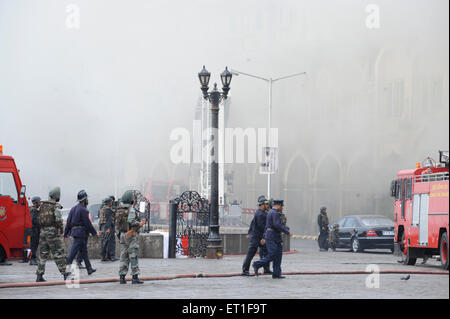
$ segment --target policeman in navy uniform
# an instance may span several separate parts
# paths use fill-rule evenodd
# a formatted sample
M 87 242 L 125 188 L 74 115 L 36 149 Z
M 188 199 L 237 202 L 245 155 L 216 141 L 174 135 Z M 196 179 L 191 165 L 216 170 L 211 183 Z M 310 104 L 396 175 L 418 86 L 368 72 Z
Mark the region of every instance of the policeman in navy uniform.
M 265 229 L 266 221 L 268 213 L 268 202 L 265 197 L 266 196 L 261 195 L 258 199 L 258 208 L 251 223 L 248 234 L 250 241 L 247 254 L 242 267 L 242 276 L 250 276 L 249 270 L 251 262 L 259 247 L 260 249 L 260 258 L 264 258 L 267 254 L 267 250 L 266 245 L 262 245 L 261 242 Z M 269 268 L 269 262 L 264 267 L 264 274 L 272 274 Z
M 39 196 L 34 196 L 31 201 L 33 205 L 31 209 L 30 210 L 32 225 L 32 231 L 30 249 L 31 247 L 31 256 L 29 264 L 31 265 L 35 265 L 37 266 L 38 264 L 36 260 L 37 253 L 37 249 L 39 245 L 40 228 L 39 221 L 39 211 L 38 209 L 40 205 L 41 199 Z
M 77 197 L 79 204 L 73 207 L 70 212 L 67 221 L 64 233 L 64 239 L 71 235 L 74 239 L 69 255 L 67 257 L 67 265 L 71 265 L 73 260 L 78 253 L 80 253 L 83 260 L 84 260 L 88 275 L 90 275 L 96 271 L 91 265 L 88 257 L 87 246 L 87 238 L 90 232 L 94 236 L 98 236 L 97 232 L 89 219 L 89 213 L 86 208 L 88 204 L 88 198 L 87 194 L 83 189 L 78 193 Z
M 276 279 L 285 278 L 281 272 L 281 267 L 283 244 L 281 233 L 284 233 L 290 236 L 291 235 L 290 230 L 287 226 L 283 224 L 280 214 L 282 212 L 283 200 L 274 200 L 272 209 L 267 216 L 266 227 L 262 241 L 267 247 L 269 254 L 260 260 L 253 263 L 253 268 L 256 276 L 258 276 L 258 269 L 265 266 L 271 261 L 273 262 L 273 271 L 272 278 Z

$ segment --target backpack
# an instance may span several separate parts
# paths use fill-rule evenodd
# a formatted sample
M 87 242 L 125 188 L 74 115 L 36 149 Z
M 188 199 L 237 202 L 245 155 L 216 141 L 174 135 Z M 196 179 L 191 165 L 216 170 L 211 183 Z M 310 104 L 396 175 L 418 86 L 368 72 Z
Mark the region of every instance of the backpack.
M 54 202 L 50 201 L 41 201 L 41 204 L 39 208 L 39 223 L 41 227 L 55 227 L 56 223 L 55 210 L 60 207 L 60 205 Z
M 116 211 L 116 224 L 119 232 L 126 232 L 129 230 L 128 223 L 128 216 L 130 209 L 130 207 L 124 206 L 120 206 L 122 207 L 118 207 Z

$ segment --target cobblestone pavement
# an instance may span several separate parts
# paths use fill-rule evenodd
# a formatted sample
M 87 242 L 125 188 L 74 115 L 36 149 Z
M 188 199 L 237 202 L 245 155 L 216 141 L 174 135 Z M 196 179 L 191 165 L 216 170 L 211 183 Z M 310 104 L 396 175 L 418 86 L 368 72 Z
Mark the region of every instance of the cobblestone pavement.
M 81 284 L 79 288 L 69 288 L 63 285 L 55 286 L 20 288 L 0 288 L 0 299 L 35 298 L 119 298 L 210 299 L 251 299 L 272 296 L 283 299 L 322 298 L 368 298 L 372 299 L 413 298 L 449 298 L 449 286 L 448 275 L 420 275 L 412 274 L 409 280 L 401 280 L 402 274 L 379 274 L 379 288 L 367 288 L 366 283 L 368 275 L 289 275 L 283 280 L 273 280 L 271 276 L 210 278 L 189 278 L 168 280 L 148 281 L 141 285 L 110 283 Z M 319 252 L 316 241 L 297 239 L 292 239 L 291 248 L 297 250 L 297 253 L 283 255 L 282 270 L 287 271 L 319 270 L 328 271 L 363 271 L 370 265 L 375 265 L 381 270 L 413 270 L 442 271 L 437 260 L 431 259 L 423 266 L 420 258 L 416 266 L 405 266 L 397 262 L 398 257 L 385 250 L 374 250 L 363 253 L 354 253 L 344 250 Z M 233 273 L 240 272 L 244 256 L 225 256 L 222 260 L 194 259 L 190 258 L 178 259 L 139 259 L 142 276 L 151 276 L 193 273 Z M 35 267 L 15 262 L 10 266 L 0 266 L 0 283 L 27 282 L 35 282 Z M 81 270 L 81 279 L 89 279 L 118 277 L 119 262 L 102 262 L 93 259 L 92 264 L 98 271 L 89 277 L 85 270 Z M 47 263 L 45 278 L 49 281 L 62 280 L 53 261 Z

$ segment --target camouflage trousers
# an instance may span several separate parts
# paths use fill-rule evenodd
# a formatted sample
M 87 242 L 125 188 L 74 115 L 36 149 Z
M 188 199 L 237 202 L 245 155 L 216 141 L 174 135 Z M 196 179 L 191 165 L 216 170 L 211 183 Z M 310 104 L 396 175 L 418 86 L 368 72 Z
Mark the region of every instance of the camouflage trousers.
M 139 275 L 140 273 L 138 264 L 139 244 L 138 239 L 138 235 L 131 235 L 127 238 L 126 233 L 120 233 L 120 266 L 119 275 L 126 275 L 128 271 L 129 266 L 131 263 L 131 275 Z
M 45 227 L 41 228 L 39 242 L 40 246 L 39 253 L 39 261 L 36 273 L 38 275 L 43 275 L 45 272 L 45 266 L 47 261 L 50 257 L 50 253 L 52 255 L 59 270 L 61 274 L 65 275 L 66 271 L 66 258 L 64 250 L 64 245 L 62 237 L 59 233 L 58 229 L 54 227 Z

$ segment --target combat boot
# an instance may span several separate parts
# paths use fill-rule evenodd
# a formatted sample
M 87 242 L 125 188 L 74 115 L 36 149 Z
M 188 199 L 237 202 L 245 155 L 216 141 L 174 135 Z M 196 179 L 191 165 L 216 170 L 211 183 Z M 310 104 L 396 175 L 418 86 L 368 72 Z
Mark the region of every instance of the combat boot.
M 270 269 L 264 269 L 263 275 L 266 275 L 273 274 L 272 270 L 271 272 Z
M 258 274 L 259 267 L 257 267 L 254 263 L 253 266 L 254 274 L 257 278 L 259 276 L 259 272 Z
M 92 268 L 88 269 L 87 270 L 88 275 L 90 275 L 96 271 L 96 269 Z
M 80 269 L 86 269 L 86 268 L 85 265 L 84 267 L 82 263 L 77 261 L 77 267 Z
M 37 277 L 36 282 L 46 282 L 46 280 L 44 279 L 42 274 L 38 274 Z
M 126 284 L 125 275 L 120 275 L 120 284 Z
M 138 276 L 139 275 L 133 275 L 132 278 L 132 284 L 143 284 L 144 282 L 139 279 Z

